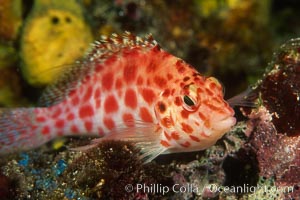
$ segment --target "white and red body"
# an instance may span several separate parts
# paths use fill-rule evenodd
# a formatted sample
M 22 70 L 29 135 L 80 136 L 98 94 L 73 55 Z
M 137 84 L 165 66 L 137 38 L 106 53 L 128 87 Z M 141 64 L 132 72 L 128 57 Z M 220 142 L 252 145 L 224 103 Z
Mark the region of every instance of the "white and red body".
M 153 154 L 152 158 L 163 152 L 193 151 L 207 148 L 212 145 L 227 131 L 235 124 L 234 112 L 224 100 L 221 85 L 213 78 L 207 78 L 201 75 L 193 68 L 178 58 L 160 49 L 150 36 L 145 41 L 128 33 L 124 38 L 118 35 L 96 44 L 93 50 L 87 57 L 85 61 L 72 67 L 57 84 L 49 88 L 43 98 L 47 101 L 48 107 L 28 108 L 22 108 L 4 111 L 0 120 L 0 152 L 3 153 L 34 148 L 58 136 L 73 135 L 86 135 L 123 140 L 127 139 L 143 143 L 150 141 Z

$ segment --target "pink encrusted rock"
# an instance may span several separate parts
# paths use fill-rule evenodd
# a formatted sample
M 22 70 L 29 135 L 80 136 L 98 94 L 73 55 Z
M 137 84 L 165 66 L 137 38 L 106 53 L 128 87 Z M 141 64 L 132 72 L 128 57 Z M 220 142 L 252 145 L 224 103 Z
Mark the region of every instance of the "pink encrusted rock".
M 300 193 L 299 186 L 300 188 L 300 97 L 300 39 L 294 39 L 283 45 L 280 50 L 275 56 L 274 60 L 271 64 L 271 69 L 256 86 L 256 88 L 251 92 L 255 94 L 260 105 L 252 110 L 246 109 L 242 109 L 244 115 L 249 118 L 248 126 L 249 144 L 256 153 L 260 172 L 260 175 L 268 178 L 274 177 L 276 186 L 280 187 L 285 186 L 290 186 L 294 187 L 293 193 L 285 193 L 287 198 L 292 198 L 299 197 Z

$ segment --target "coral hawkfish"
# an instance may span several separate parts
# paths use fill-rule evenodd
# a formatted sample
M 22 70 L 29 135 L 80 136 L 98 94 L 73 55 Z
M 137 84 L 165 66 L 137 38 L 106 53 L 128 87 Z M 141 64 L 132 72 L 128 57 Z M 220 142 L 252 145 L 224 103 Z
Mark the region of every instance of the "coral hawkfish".
M 125 140 L 132 141 L 142 148 L 143 156 L 148 162 L 162 153 L 185 152 L 202 150 L 211 146 L 229 130 L 236 122 L 233 110 L 223 98 L 222 86 L 214 77 L 206 77 L 197 72 L 194 68 L 180 59 L 161 49 L 151 35 L 141 38 L 127 32 L 123 36 L 114 34 L 110 37 L 105 37 L 100 41 L 94 43 L 91 50 L 83 60 L 73 65 L 52 85 L 47 88 L 41 99 L 41 106 L 28 108 L 2 109 L 0 119 L 0 150 L 1 154 L 30 149 L 38 147 L 54 138 L 60 136 L 77 135 L 100 136 L 95 143 L 100 142 L 104 139 Z

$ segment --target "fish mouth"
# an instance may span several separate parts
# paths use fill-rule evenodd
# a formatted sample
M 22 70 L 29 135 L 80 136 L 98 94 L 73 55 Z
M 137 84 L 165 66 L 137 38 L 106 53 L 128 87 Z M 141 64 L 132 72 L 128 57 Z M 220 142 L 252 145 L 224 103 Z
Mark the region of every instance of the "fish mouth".
M 214 130 L 223 131 L 231 130 L 229 129 L 236 124 L 236 118 L 234 117 L 227 117 L 227 118 L 220 120 L 214 123 L 212 127 L 213 127 Z

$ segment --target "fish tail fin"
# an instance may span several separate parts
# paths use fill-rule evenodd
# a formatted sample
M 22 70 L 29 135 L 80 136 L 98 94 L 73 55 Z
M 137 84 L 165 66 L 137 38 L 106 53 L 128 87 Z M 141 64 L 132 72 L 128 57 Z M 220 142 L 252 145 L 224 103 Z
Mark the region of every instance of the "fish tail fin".
M 48 139 L 39 132 L 39 128 L 35 115 L 34 108 L 22 108 L 10 109 L 4 108 L 6 109 L 0 109 L 0 154 L 13 153 L 13 152 L 27 150 L 38 146 L 48 141 Z

